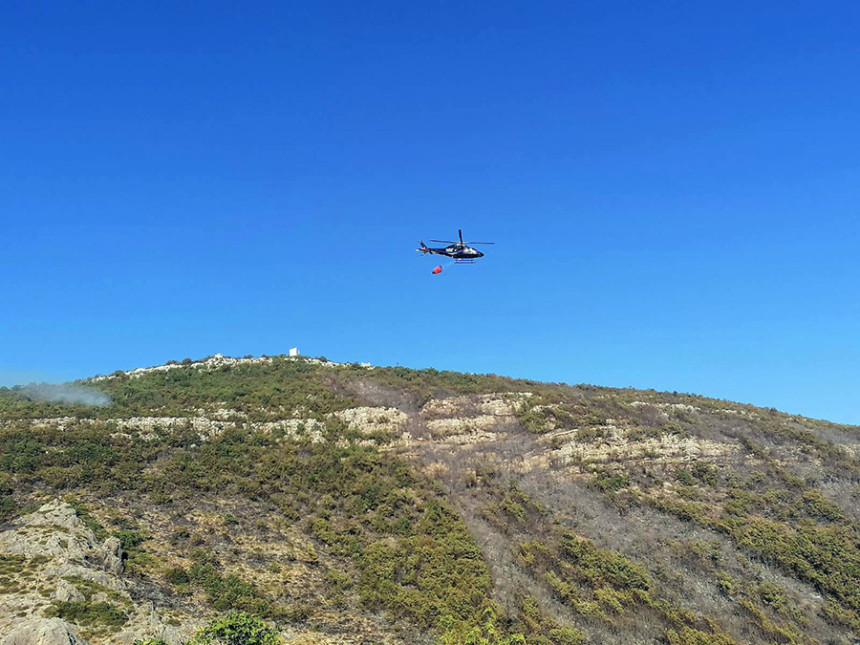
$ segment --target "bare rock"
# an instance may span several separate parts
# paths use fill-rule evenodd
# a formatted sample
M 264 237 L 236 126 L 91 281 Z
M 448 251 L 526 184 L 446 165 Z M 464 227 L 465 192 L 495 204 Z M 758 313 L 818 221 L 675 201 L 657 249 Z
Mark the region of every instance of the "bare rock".
M 123 571 L 123 567 L 121 543 L 117 537 L 110 537 L 106 539 L 101 548 L 101 553 L 105 571 L 114 575 L 120 575 Z
M 131 602 L 126 581 L 122 576 L 121 543 L 116 537 L 100 542 L 71 506 L 59 500 L 55 500 L 12 522 L 7 530 L 0 532 L 0 554 L 20 564 L 20 571 L 9 573 L 6 593 L 0 594 L 0 645 L 8 643 L 77 643 L 65 634 L 62 620 L 49 621 L 41 618 L 52 602 L 84 602 L 99 594 L 105 602 Z
M 18 626 L 1 641 L 0 645 L 87 645 L 87 642 L 76 635 L 68 623 L 58 618 L 40 618 L 30 620 Z
M 36 512 L 26 516 L 24 523 L 29 526 L 42 525 L 49 525 L 66 529 L 67 532 L 78 532 L 82 527 L 82 522 L 74 509 L 68 504 L 58 499 L 52 501 L 41 506 Z
M 68 601 L 79 602 L 85 599 L 84 595 L 79 591 L 77 587 L 64 579 L 60 578 L 57 583 L 57 587 L 54 593 L 54 598 L 59 601 Z
M 200 625 L 200 621 L 194 621 L 179 627 L 166 624 L 151 601 L 146 601 L 138 607 L 136 624 L 116 636 L 117 642 L 129 645 L 138 640 L 155 639 L 160 639 L 171 645 L 180 645 L 189 641 Z
M 127 585 L 123 579 L 109 574 L 101 570 L 90 568 L 86 566 L 72 563 L 61 563 L 46 566 L 43 571 L 43 575 L 47 578 L 64 578 L 71 577 L 80 578 L 95 583 L 112 590 L 121 592 L 126 591 Z
M 24 517 L 15 529 L 0 533 L 0 550 L 7 553 L 24 555 L 28 557 L 40 556 L 67 561 L 76 561 L 83 560 L 95 541 L 95 536 L 83 523 L 71 506 L 57 499 L 40 507 L 37 511 Z

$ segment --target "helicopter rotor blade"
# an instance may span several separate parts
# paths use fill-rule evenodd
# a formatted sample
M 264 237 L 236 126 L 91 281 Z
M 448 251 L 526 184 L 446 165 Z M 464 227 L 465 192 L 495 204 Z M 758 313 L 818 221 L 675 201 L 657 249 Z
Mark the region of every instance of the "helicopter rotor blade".
M 453 241 L 438 240 L 432 239 L 428 241 L 437 243 L 454 244 L 458 243 Z
M 468 245 L 491 245 L 496 244 L 493 242 L 469 242 Z

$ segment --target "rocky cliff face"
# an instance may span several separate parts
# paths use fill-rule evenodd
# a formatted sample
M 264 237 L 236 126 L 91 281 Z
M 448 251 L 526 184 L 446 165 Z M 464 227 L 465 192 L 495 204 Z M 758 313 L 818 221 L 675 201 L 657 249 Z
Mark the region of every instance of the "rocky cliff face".
M 137 584 L 124 576 L 121 545 L 118 537 L 108 537 L 102 541 L 84 524 L 73 507 L 59 500 L 54 500 L 13 522 L 10 528 L 0 533 L 0 554 L 5 592 L 0 598 L 0 641 L 5 645 L 17 645 L 25 643 L 78 643 L 91 636 L 97 638 L 107 632 L 111 622 L 108 607 L 123 614 L 122 629 L 111 633 L 111 638 L 124 643 L 152 637 L 178 642 L 194 633 L 192 624 L 179 628 L 167 624 L 163 613 L 158 611 Z M 45 618 L 59 607 L 103 607 L 108 620 L 96 621 L 91 629 L 74 626 L 58 618 Z
M 3 640 L 4 645 L 85 645 L 86 641 L 79 638 L 73 628 L 66 622 L 58 618 L 38 618 L 25 620 L 17 625 Z

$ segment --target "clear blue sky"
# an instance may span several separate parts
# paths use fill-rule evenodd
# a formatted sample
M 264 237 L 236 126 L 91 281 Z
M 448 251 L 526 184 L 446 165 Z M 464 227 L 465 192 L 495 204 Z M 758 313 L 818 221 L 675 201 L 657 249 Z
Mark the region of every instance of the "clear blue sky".
M 854 2 L 186 2 L 49 2 L 13 0 L 0 5 L 0 384 L 63 380 L 212 354 L 279 354 L 293 347 L 337 360 L 496 373 L 542 380 L 695 392 L 860 425 L 860 305 L 857 298 L 860 186 L 860 7 Z M 419 238 L 451 238 L 462 227 L 466 238 L 497 241 L 478 264 L 430 275 L 436 259 L 414 253 Z

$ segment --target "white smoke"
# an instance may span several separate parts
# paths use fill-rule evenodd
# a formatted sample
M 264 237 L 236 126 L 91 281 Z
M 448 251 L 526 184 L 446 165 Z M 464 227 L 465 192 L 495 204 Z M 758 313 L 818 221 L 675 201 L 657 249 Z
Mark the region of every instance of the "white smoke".
M 112 399 L 107 395 L 95 389 L 72 384 L 61 384 L 33 383 L 20 387 L 19 391 L 32 400 L 92 406 L 102 406 L 111 403 Z

